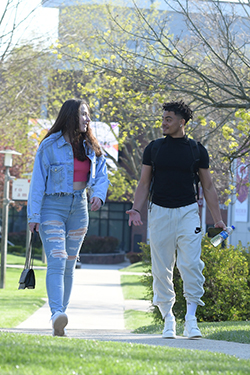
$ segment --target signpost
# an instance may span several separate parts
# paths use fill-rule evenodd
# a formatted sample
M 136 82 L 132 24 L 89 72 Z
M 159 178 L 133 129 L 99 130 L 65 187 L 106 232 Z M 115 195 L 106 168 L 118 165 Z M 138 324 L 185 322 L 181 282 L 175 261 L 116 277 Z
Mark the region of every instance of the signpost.
M 30 186 L 30 179 L 15 179 L 13 180 L 12 191 L 12 200 L 15 201 L 15 200 L 20 201 L 27 201 L 28 199 L 29 190 Z M 31 236 L 31 233 L 29 229 L 28 223 L 27 222 L 26 235 L 26 253 L 27 253 Z
M 16 200 L 20 201 L 22 200 L 27 201 L 28 197 L 29 190 L 30 184 L 30 179 L 15 179 L 13 180 L 12 191 L 12 200 Z
M 2 225 L 1 242 L 1 269 L 0 288 L 5 289 L 6 267 L 7 249 L 8 229 L 8 225 L 9 205 L 10 201 L 9 196 L 9 185 L 12 178 L 9 172 L 9 168 L 12 167 L 12 155 L 20 155 L 22 154 L 13 150 L 5 150 L 0 152 L 5 155 L 4 161 L 5 171 L 4 193 L 3 202 Z

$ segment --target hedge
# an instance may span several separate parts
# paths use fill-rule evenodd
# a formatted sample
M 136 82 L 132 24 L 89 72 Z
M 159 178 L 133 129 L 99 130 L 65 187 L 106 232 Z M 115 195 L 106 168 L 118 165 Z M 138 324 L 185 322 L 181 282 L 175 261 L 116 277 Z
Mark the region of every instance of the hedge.
M 26 247 L 26 231 L 22 231 L 20 232 L 9 232 L 8 235 L 8 240 L 14 244 L 14 246 L 19 246 Z M 34 238 L 33 241 L 33 247 L 41 248 L 42 246 L 42 242 L 38 233 L 36 233 Z
M 92 236 L 86 236 L 81 248 L 80 253 L 89 254 L 100 254 L 113 253 L 118 252 L 119 239 L 115 237 L 110 236 L 106 236 L 102 237 L 103 236 L 90 235 Z
M 8 251 L 7 249 L 8 254 L 11 254 L 19 256 L 25 256 L 26 254 L 26 248 L 22 246 L 8 246 Z M 32 247 L 32 253 L 35 257 L 36 256 L 42 257 L 42 247 L 38 248 L 34 247 Z

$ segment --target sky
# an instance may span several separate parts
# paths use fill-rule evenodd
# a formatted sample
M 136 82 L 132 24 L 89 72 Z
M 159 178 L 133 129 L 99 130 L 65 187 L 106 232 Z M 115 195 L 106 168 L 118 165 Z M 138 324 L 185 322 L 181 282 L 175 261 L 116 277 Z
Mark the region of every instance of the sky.
M 12 29 L 16 5 L 19 3 L 17 23 L 24 20 L 21 25 L 18 28 L 15 34 L 14 43 L 27 41 L 28 40 L 33 40 L 34 38 L 43 39 L 44 43 L 49 46 L 57 39 L 58 11 L 58 9 L 46 8 L 41 7 L 41 0 L 0 0 L 0 19 L 1 19 L 7 4 L 9 4 L 8 9 L 3 21 L 0 25 L 0 48 L 3 49 L 10 37 L 3 38 L 2 36 Z M 28 16 L 28 17 L 25 21 L 24 19 Z M 36 10 L 32 12 L 35 8 Z

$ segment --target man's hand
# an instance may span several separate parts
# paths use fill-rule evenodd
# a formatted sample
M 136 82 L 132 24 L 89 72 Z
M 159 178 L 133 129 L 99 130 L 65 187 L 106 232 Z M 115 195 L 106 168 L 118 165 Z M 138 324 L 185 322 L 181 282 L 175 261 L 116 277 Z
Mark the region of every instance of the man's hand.
M 132 223 L 136 226 L 144 225 L 143 224 L 142 220 L 141 222 L 141 217 L 140 213 L 132 209 L 125 212 L 129 215 L 129 225 L 130 227 Z
M 226 228 L 226 226 L 224 222 L 222 221 L 224 220 L 221 220 L 217 222 L 214 224 L 215 229 L 216 228 L 222 228 L 224 231 Z

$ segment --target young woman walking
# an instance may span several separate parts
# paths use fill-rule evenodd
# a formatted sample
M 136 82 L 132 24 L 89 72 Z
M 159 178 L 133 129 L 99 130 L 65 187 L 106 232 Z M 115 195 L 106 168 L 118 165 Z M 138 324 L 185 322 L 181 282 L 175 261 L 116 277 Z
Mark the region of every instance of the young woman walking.
M 68 318 L 65 312 L 69 303 L 73 282 L 75 266 L 80 249 L 87 231 L 89 221 L 88 214 L 88 206 L 86 190 L 88 190 L 90 198 L 91 211 L 97 211 L 105 201 L 109 182 L 107 174 L 106 162 L 98 142 L 94 136 L 90 126 L 90 113 L 88 104 L 84 100 L 70 99 L 63 104 L 54 124 L 42 141 L 36 154 L 27 206 L 29 227 L 31 232 L 38 231 L 44 247 L 47 259 L 47 267 L 46 284 L 54 336 L 66 336 L 65 329 L 68 322 Z

